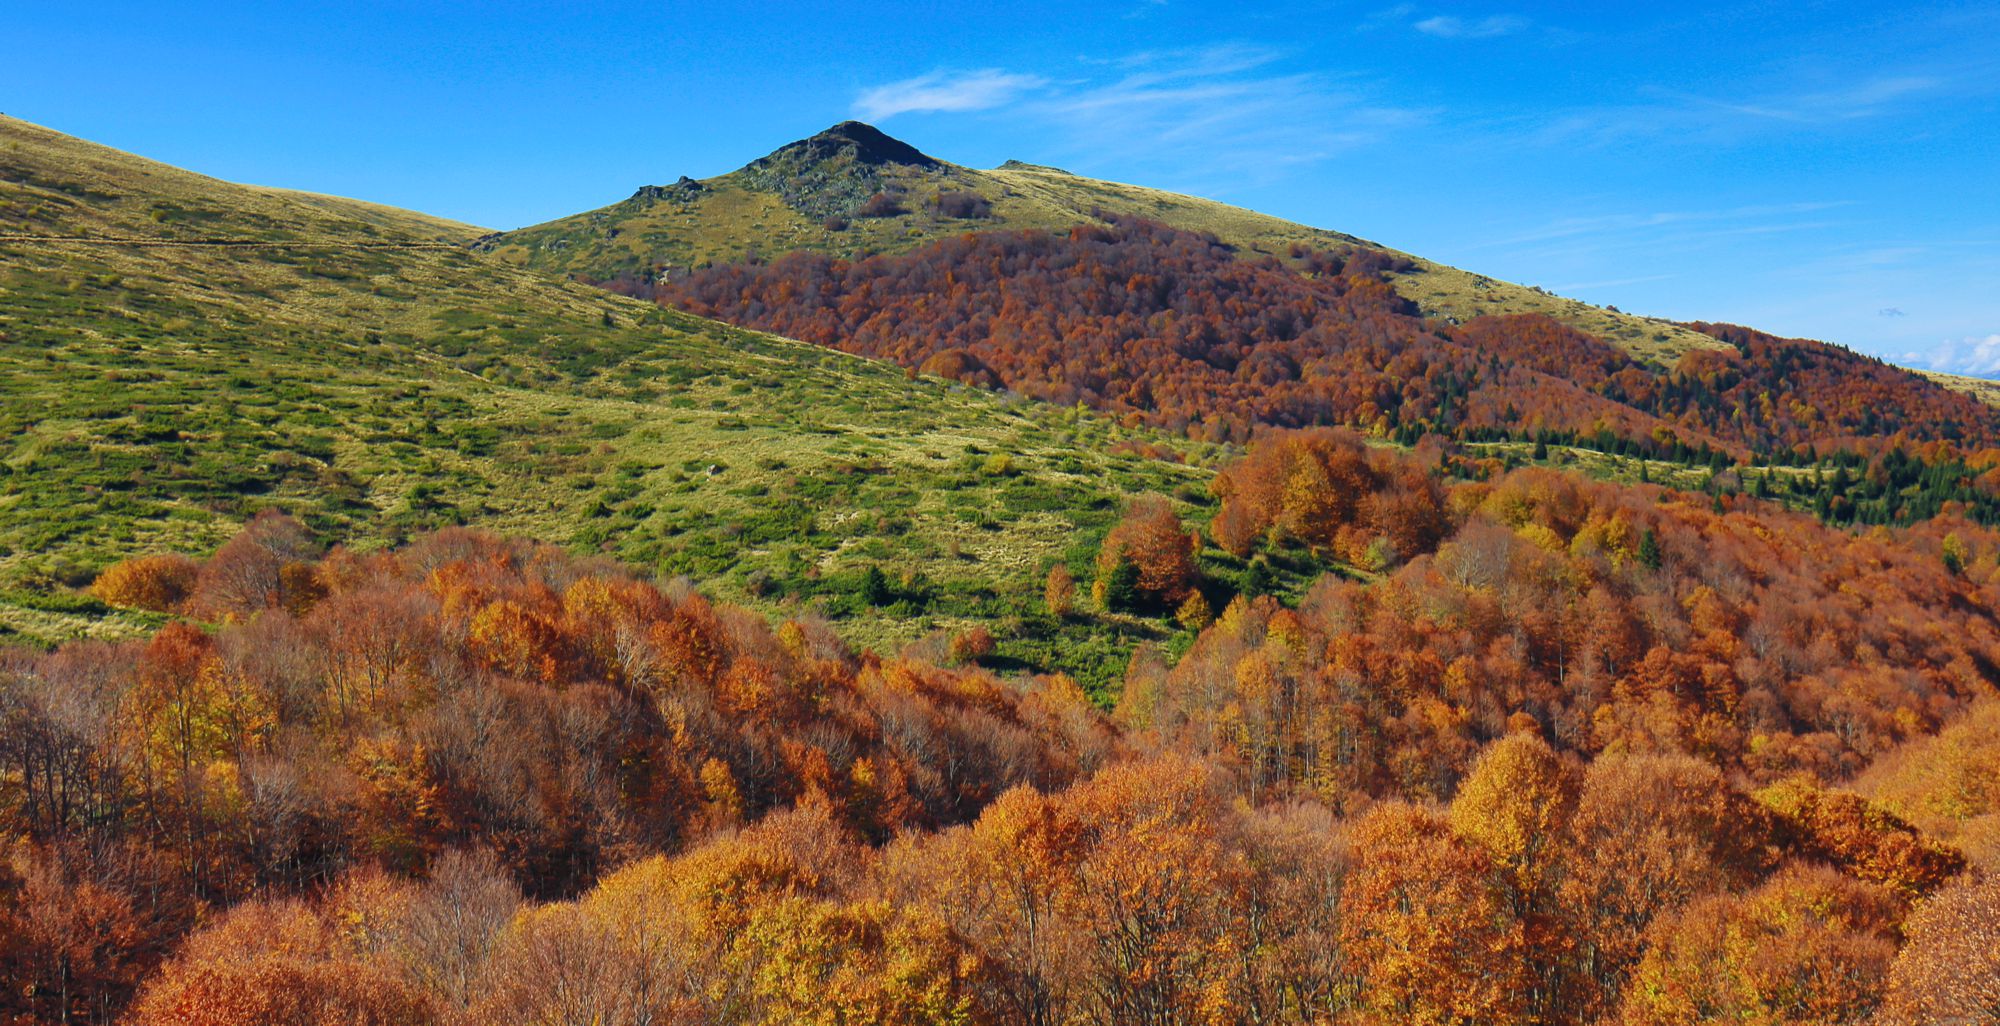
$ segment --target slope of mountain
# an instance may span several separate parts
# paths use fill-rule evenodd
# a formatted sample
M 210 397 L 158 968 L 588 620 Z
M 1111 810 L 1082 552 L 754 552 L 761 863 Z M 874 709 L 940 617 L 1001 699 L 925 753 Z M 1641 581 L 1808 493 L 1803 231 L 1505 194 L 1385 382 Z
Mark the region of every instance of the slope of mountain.
M 802 249 L 848 257 L 869 253 L 899 253 L 949 235 L 1000 228 L 1067 229 L 1080 223 L 1103 223 L 1103 214 L 1144 217 L 1179 229 L 1211 233 L 1248 255 L 1286 255 L 1294 245 L 1337 251 L 1359 245 L 1384 247 L 1340 232 L 1314 228 L 1214 201 L 1075 175 L 1058 169 L 1012 161 L 986 171 L 931 158 L 863 123 L 845 122 L 717 178 L 642 188 L 624 201 L 593 211 L 489 237 L 481 243 L 507 261 L 599 281 L 651 276 Z M 1394 276 L 1396 288 L 1429 315 L 1464 320 L 1488 313 L 1541 313 L 1612 342 L 1640 359 L 1668 363 L 1689 350 L 1721 348 L 1714 339 L 1673 323 L 1617 312 L 1400 253 L 1413 265 Z
M 480 233 L 477 227 L 437 217 L 361 201 L 290 190 L 233 184 L 87 142 L 0 114 L 0 185 L 8 190 L 0 199 L 0 236 L 138 237 L 155 242 L 229 241 L 280 244 L 338 241 L 358 245 L 409 245 L 462 242 Z
M 1850 533 L 1756 502 L 1718 511 L 1700 495 L 1597 484 L 1537 468 L 1448 485 L 1417 461 L 1323 430 L 1272 438 L 1226 470 L 1229 498 L 1207 530 L 1233 551 L 1309 539 L 1341 548 L 1382 528 L 1407 536 L 1406 561 L 1365 582 L 1326 577 L 1295 607 L 1263 595 L 1230 602 L 1172 665 L 1155 650 L 1134 656 L 1114 720 L 1060 679 L 1001 680 L 982 668 L 856 653 L 814 623 L 769 624 L 612 563 L 473 532 L 440 533 L 370 557 L 294 562 L 313 590 L 215 593 L 243 614 L 208 631 L 175 622 L 144 643 L 9 654 L 0 675 L 0 964 L 0 1010 L 13 1024 L 494 1026 L 525 1022 L 1132 1023 L 1139 1000 L 1218 1026 L 1329 1022 L 1685 1023 L 1681 994 L 1747 1022 L 1865 1023 L 1896 1005 L 1900 978 L 1991 983 L 1990 933 L 2000 838 L 1992 829 L 1993 667 L 2000 664 L 2000 533 L 1955 522 Z M 284 542 L 279 524 L 261 520 L 208 561 L 201 578 L 231 583 Z M 1931 909 L 1980 900 L 1941 930 Z
M 1724 325 L 1669 324 L 1604 310 L 1383 250 L 1365 241 L 1190 197 L 1095 181 L 1015 161 L 988 172 L 953 165 L 850 121 L 713 179 L 643 189 L 622 204 L 480 241 L 507 262 L 564 273 L 693 312 L 1066 403 L 1079 401 L 1195 438 L 1242 440 L 1253 427 L 1340 423 L 1411 440 L 1427 430 L 1466 442 L 1576 440 L 1602 452 L 1708 460 L 1711 447 L 1743 460 L 1788 463 L 1942 442 L 1967 458 L 1946 471 L 1955 500 L 1977 500 L 1971 486 L 2000 436 L 1992 393 L 1966 380 L 1919 375 L 1837 347 Z M 1877 502 L 1892 519 L 1921 518 L 1940 507 L 1941 493 L 1922 503 Z M 1344 266 L 1389 285 L 1386 295 L 1337 287 Z M 1088 311 L 1064 302 L 1061 290 L 1090 292 Z M 1097 253 L 1108 238 L 1121 256 Z
M 1946 388 L 1972 396 L 1989 405 L 2000 406 L 2000 382 L 1989 379 L 1929 370 L 1918 370 L 1916 372 Z
M 1205 470 L 1109 454 L 1116 441 L 1149 437 L 1101 420 L 934 381 L 911 381 L 897 368 L 682 315 L 485 258 L 454 244 L 477 230 L 389 207 L 219 182 L 8 119 L 0 127 L 0 474 L 0 626 L 32 638 L 131 631 L 142 624 L 67 592 L 116 559 L 152 551 L 207 552 L 262 507 L 291 509 L 326 537 L 368 546 L 437 524 L 467 521 L 616 555 L 668 574 L 697 573 L 720 594 L 764 607 L 835 616 L 856 640 L 881 644 L 1038 605 L 1042 573 L 1115 519 L 1119 495 L 1150 490 L 1198 495 Z M 1079 624 L 1062 664 L 1098 677 L 1123 663 L 1117 628 L 1090 642 Z M 856 599 L 858 580 L 875 566 L 890 572 L 896 596 L 879 607 Z M 1033 665 L 1050 665 L 1047 647 L 1015 652 Z
M 1025 230 L 963 234 L 904 253 L 848 262 L 808 251 L 765 262 L 717 266 L 666 279 L 651 288 L 656 299 L 678 309 L 1016 391 L 1063 405 L 1079 402 L 1201 439 L 1246 439 L 1258 428 L 1341 423 L 1413 441 L 1425 432 L 1463 441 L 1552 435 L 1603 440 L 1602 448 L 1708 460 L 1712 450 L 1791 463 L 1832 451 L 1879 451 L 1897 436 L 1913 442 L 1948 441 L 1976 450 L 2000 447 L 2000 412 L 1907 372 L 1827 345 L 1772 337 L 1733 326 L 1691 325 L 1731 347 L 1688 353 L 1671 372 L 1659 373 L 1608 343 L 1539 314 L 1481 316 L 1458 326 L 1423 318 L 1382 280 L 1407 262 L 1375 250 L 1299 253 L 1296 265 L 1242 259 L 1215 238 L 1109 214 L 1117 223 L 1056 232 Z
M 1214 239 L 1114 213 L 1095 225 L 954 236 L 857 263 L 805 252 L 675 277 L 682 299 L 748 322 L 782 314 L 811 346 L 605 293 L 454 246 L 462 227 L 394 211 L 205 180 L 15 123 L 0 123 L 8 233 L 0 241 L 0 623 L 42 638 L 90 626 L 131 643 L 0 648 L 0 1021 L 17 1026 L 614 1023 L 1540 1023 L 1980 1021 L 2000 978 L 1988 943 L 1999 900 L 2000 531 L 1938 509 L 1996 426 L 1880 362 L 1720 324 L 1667 375 L 1544 315 L 1425 320 L 1381 276 L 1401 263 L 1357 244 L 1246 261 Z M 1705 492 L 1509 465 L 1525 440 L 1479 441 L 1493 380 L 1556 405 L 1626 411 L 1645 438 L 1569 438 L 1621 463 L 1653 443 Z M 777 195 L 979 221 L 981 199 L 884 187 L 949 167 L 859 130 L 782 151 L 753 171 Z M 1166 411 L 1227 436 L 1235 415 L 1262 429 L 1247 448 L 1186 441 L 1217 470 L 1118 456 L 1163 440 L 1131 426 Z M 1352 398 L 1363 387 L 1385 429 L 1424 441 L 1405 452 L 1338 429 L 1267 430 Z M 1763 501 L 1756 482 L 1918 522 L 1863 530 Z M 72 586 L 117 555 L 174 550 L 107 571 L 92 593 L 156 613 L 105 616 Z M 836 344 L 923 360 L 958 384 L 826 349 Z M 1044 372 L 1029 403 L 963 384 Z M 954 632 L 896 652 L 861 650 L 939 627 Z M 1653 436 L 1696 431 L 1746 459 Z M 1096 578 L 1084 607 L 1060 567 Z M 1875 446 L 1822 459 L 1820 443 Z

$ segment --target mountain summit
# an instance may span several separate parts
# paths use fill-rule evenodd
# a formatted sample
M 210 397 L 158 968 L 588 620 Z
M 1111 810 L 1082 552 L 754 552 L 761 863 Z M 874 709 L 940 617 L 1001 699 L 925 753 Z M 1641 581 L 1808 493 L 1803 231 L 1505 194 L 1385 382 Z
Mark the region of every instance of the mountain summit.
M 871 198 L 884 193 L 900 194 L 952 173 L 950 165 L 929 156 L 865 123 L 847 120 L 806 139 L 792 142 L 753 162 L 731 176 L 749 187 L 774 196 L 801 216 L 816 221 L 854 216 Z
M 942 168 L 944 163 L 864 122 L 851 120 L 841 122 L 808 138 L 792 142 L 747 166 L 746 170 L 782 165 L 815 164 L 846 160 L 869 166 L 896 164 L 931 170 Z

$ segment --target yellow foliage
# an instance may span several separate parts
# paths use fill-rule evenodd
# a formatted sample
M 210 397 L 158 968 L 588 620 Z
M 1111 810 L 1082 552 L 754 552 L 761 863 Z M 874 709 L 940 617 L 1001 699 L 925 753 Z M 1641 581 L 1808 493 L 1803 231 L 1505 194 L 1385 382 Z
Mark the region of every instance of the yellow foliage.
M 1567 547 L 1560 536 L 1554 530 L 1540 523 L 1529 523 L 1517 528 L 1517 534 L 1528 542 L 1545 551 L 1555 553 L 1562 553 Z

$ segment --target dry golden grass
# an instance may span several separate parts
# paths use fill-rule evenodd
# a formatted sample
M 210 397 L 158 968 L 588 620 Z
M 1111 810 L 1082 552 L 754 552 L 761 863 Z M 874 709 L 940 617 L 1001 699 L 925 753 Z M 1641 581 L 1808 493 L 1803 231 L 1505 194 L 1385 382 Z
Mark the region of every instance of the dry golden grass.
M 1947 388 L 1970 395 L 1990 405 L 2000 406 L 2000 382 L 1986 379 L 1926 370 L 1916 370 L 1915 372 Z
M 0 186 L 8 206 L 0 207 L 0 233 L 103 235 L 141 234 L 162 239 L 226 237 L 278 241 L 330 240 L 400 242 L 429 241 L 463 242 L 483 230 L 455 221 L 366 202 L 290 190 L 229 183 L 76 138 L 0 114 Z M 32 213 L 35 206 L 44 206 L 45 217 Z

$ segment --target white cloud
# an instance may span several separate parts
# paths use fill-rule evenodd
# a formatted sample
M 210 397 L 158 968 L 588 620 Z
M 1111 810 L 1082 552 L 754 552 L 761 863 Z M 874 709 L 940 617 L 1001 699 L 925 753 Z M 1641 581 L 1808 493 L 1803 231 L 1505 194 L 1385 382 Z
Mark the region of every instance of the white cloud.
M 1940 371 L 1986 377 L 2000 376 L 2000 332 L 1981 338 L 1975 337 L 1943 342 L 1927 352 L 1912 352 L 1904 354 L 1907 363 Z
M 998 68 L 962 72 L 940 71 L 867 89 L 857 97 L 853 108 L 859 116 L 870 121 L 884 120 L 901 113 L 924 112 L 964 112 L 986 110 L 1004 105 L 1045 84 L 1045 80 L 1037 76 L 1006 73 Z
M 1220 46 L 1201 49 L 1139 55 L 1116 63 L 1122 74 L 1110 80 L 1079 83 L 1026 104 L 1023 112 L 1060 128 L 1073 158 L 1089 163 L 1136 165 L 1173 181 L 1162 183 L 1196 191 L 1223 191 L 1245 180 L 1268 180 L 1293 167 L 1314 163 L 1428 118 L 1427 112 L 1372 105 L 1356 86 L 1317 72 L 1281 73 L 1276 67 L 1287 55 L 1275 50 L 1241 46 Z
M 1144 80 L 1158 80 L 1209 77 L 1247 72 L 1280 61 L 1285 55 L 1281 50 L 1236 42 L 1202 47 L 1140 52 L 1105 61 L 1087 61 L 1089 63 L 1113 66 Z
M 1470 21 L 1455 16 L 1438 15 L 1415 22 L 1413 26 L 1418 32 L 1442 38 L 1462 39 L 1491 38 L 1509 34 L 1525 27 L 1527 23 L 1523 18 L 1507 15 L 1498 15 Z

